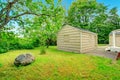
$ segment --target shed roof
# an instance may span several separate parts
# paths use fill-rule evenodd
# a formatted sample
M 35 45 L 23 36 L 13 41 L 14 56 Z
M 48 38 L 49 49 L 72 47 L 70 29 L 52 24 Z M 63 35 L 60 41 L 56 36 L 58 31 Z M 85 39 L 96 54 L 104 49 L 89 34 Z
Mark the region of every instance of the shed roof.
M 112 35 L 112 32 L 115 32 L 116 35 L 120 35 L 120 29 L 116 29 L 118 30 L 114 30 L 108 35 Z
M 87 30 L 80 28 L 68 25 L 63 25 L 63 27 L 68 26 L 73 27 L 82 31 L 87 32 L 92 34 L 97 35 L 97 34 L 88 30 Z

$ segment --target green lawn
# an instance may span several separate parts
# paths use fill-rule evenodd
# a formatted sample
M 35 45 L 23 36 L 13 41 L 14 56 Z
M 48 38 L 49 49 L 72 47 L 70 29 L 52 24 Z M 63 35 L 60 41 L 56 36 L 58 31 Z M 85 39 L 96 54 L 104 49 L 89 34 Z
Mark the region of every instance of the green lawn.
M 98 46 L 108 46 L 110 44 L 98 44 Z
M 109 59 L 93 56 L 88 55 L 84 54 L 79 54 L 67 52 L 57 50 L 56 47 L 49 47 L 51 48 L 47 49 L 47 54 L 43 55 L 38 54 L 40 53 L 39 47 L 31 50 L 16 50 L 12 51 L 2 54 L 0 54 L 0 80 L 119 80 L 120 78 L 120 61 L 113 61 Z M 16 56 L 17 56 L 22 53 L 28 53 L 26 52 L 31 52 L 35 57 L 36 58 L 35 62 L 30 65 L 23 67 L 24 66 L 19 67 L 15 67 L 13 63 Z

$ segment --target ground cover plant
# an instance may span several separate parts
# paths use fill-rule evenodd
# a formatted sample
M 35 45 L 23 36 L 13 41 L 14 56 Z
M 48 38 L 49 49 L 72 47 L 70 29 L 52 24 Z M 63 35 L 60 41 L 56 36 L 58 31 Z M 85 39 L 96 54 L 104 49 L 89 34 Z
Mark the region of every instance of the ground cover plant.
M 46 50 L 46 54 L 40 55 L 40 48 L 36 48 L 31 50 L 15 50 L 2 54 L 0 54 L 0 64 L 2 64 L 2 66 L 0 66 L 0 80 L 119 80 L 120 78 L 120 61 L 113 61 L 110 59 L 99 57 L 84 54 L 80 54 L 74 53 L 61 51 L 57 50 L 55 46 L 51 46 L 50 48 Z M 17 67 L 13 64 L 15 57 L 20 54 L 29 52 L 33 53 L 36 59 L 35 62 L 30 65 L 23 67 L 24 66 Z

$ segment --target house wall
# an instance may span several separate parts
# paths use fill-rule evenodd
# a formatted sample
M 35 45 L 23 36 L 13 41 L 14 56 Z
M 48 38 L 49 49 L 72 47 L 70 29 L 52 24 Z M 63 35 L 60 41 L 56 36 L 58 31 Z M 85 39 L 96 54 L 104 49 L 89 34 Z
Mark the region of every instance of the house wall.
M 116 38 L 116 46 L 120 47 L 120 35 L 117 35 Z
M 81 51 L 83 53 L 85 53 L 90 51 L 96 49 L 97 45 L 97 35 L 87 32 L 83 32 L 82 30 L 82 37 L 81 44 L 82 42 Z
M 78 29 L 74 27 L 72 27 L 68 25 L 66 26 L 64 26 L 60 31 L 58 34 L 57 39 L 57 48 L 60 50 L 72 52 L 82 53 L 89 52 L 91 50 L 95 49 L 97 46 L 97 35 L 90 32 Z
M 109 35 L 109 46 L 113 46 L 113 44 L 112 35 Z
M 120 47 L 120 35 L 115 35 L 115 45 L 118 47 Z M 113 39 L 111 38 L 113 38 L 111 34 L 109 37 L 109 45 L 112 46 L 113 46 Z
M 59 50 L 67 51 L 72 52 L 80 53 L 80 34 L 79 29 L 72 27 L 71 27 L 67 25 L 68 26 L 63 27 L 62 30 L 60 30 L 59 34 L 58 32 L 57 41 L 57 46 Z

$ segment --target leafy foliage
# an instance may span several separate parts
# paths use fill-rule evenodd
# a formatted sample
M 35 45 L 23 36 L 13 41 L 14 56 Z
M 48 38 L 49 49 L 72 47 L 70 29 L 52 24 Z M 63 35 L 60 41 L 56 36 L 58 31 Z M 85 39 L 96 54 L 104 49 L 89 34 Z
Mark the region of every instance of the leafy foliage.
M 54 2 L 46 2 L 46 5 L 43 5 L 43 8 L 41 9 L 41 13 L 48 13 L 52 15 L 53 15 L 55 16 L 51 16 L 47 17 L 49 16 L 34 17 L 32 18 L 33 20 L 32 24 L 30 21 L 32 20 L 30 19 L 25 20 L 27 24 L 24 29 L 25 29 L 24 36 L 30 38 L 35 38 L 39 39 L 41 45 L 49 47 L 50 44 L 57 44 L 55 43 L 56 41 L 56 35 L 58 31 L 59 31 L 62 26 L 64 22 L 65 13 L 64 15 L 64 13 L 65 11 L 61 4 L 61 1 L 58 1 L 58 3 L 57 1 L 55 5 Z
M 46 54 L 46 50 L 44 46 L 42 46 L 42 48 L 40 50 L 40 54 Z
M 9 23 L 13 23 L 13 21 L 14 21 L 21 25 L 22 24 L 24 23 L 23 19 L 27 16 L 24 15 L 29 15 L 29 17 L 32 17 L 33 15 L 36 16 L 52 16 L 48 13 L 41 13 L 41 12 L 40 10 L 44 8 L 44 5 L 42 1 L 40 0 L 35 1 L 29 0 L 0 0 L 0 7 L 1 5 L 0 10 L 0 22 L 1 20 L 0 24 L 0 28 L 2 28 L 6 26 L 4 25 L 9 25 Z M 51 3 L 49 0 L 46 0 L 48 4 Z
M 9 50 L 8 47 L 8 43 L 6 41 L 2 41 L 0 44 L 0 53 L 4 53 L 8 51 Z
M 41 46 L 45 46 L 49 47 L 49 45 L 53 45 L 56 44 L 56 35 L 59 29 L 62 27 L 64 19 L 64 9 L 61 4 L 61 0 L 56 1 L 56 3 L 55 4 L 53 0 L 38 1 L 34 1 L 30 0 L 31 1 L 26 0 L 24 1 L 12 0 L 11 2 L 9 1 L 4 1 L 0 2 L 3 3 L 1 8 L 1 12 L 0 16 L 3 15 L 5 15 L 0 18 L 2 21 L 0 27 L 2 32 L 1 33 L 3 34 L 1 38 L 1 47 L 2 47 L 0 52 L 7 52 L 8 50 L 19 49 L 32 49 L 35 47 Z M 6 6 L 8 5 L 11 5 L 11 7 Z M 10 20 L 6 20 L 7 17 Z M 6 11 L 9 9 L 11 11 Z M 9 29 L 5 30 L 3 30 L 7 28 Z M 6 15 L 8 16 L 5 16 Z M 5 23 L 6 22 L 8 23 Z
M 98 34 L 98 43 L 104 44 L 108 44 L 109 39 L 108 35 L 109 37 L 109 33 L 113 30 L 118 29 L 120 28 L 120 17 L 117 13 L 117 8 L 113 8 L 110 10 L 108 10 L 107 6 L 103 5 L 105 4 L 97 3 L 97 1 L 95 0 L 77 0 L 73 2 L 68 12 L 67 21 L 67 23 L 71 24 L 71 25 L 79 27 L 85 29 L 95 32 Z
M 65 9 L 64 8 L 61 4 L 62 4 L 61 0 L 55 0 L 57 1 L 51 0 L 23 0 L 8 0 L 4 1 L 0 1 L 1 8 L 0 9 L 0 53 L 10 51 L 8 50 L 21 49 L 32 49 L 35 47 L 43 46 L 43 47 L 47 46 L 48 49 L 49 45 L 56 45 L 56 41 L 57 33 L 62 27 L 63 24 L 65 23 L 92 31 L 97 33 L 98 35 L 98 42 L 104 44 L 102 43 L 106 43 L 107 44 L 109 40 L 108 36 L 111 31 L 120 28 L 120 17 L 117 13 L 117 8 L 113 8 L 109 10 L 108 9 L 104 4 L 97 3 L 97 1 L 95 0 L 75 0 L 70 7 L 68 13 L 69 14 L 65 13 Z M 66 14 L 68 15 L 66 16 L 65 16 Z
M 41 42 L 36 39 L 21 38 L 19 38 L 14 32 L 9 30 L 10 29 L 5 28 L 7 29 L 3 28 L 5 29 L 1 31 L 0 38 L 1 36 L 0 41 L 0 53 L 4 53 L 10 50 L 19 49 L 34 49 L 32 48 L 36 47 L 40 45 L 39 43 Z

